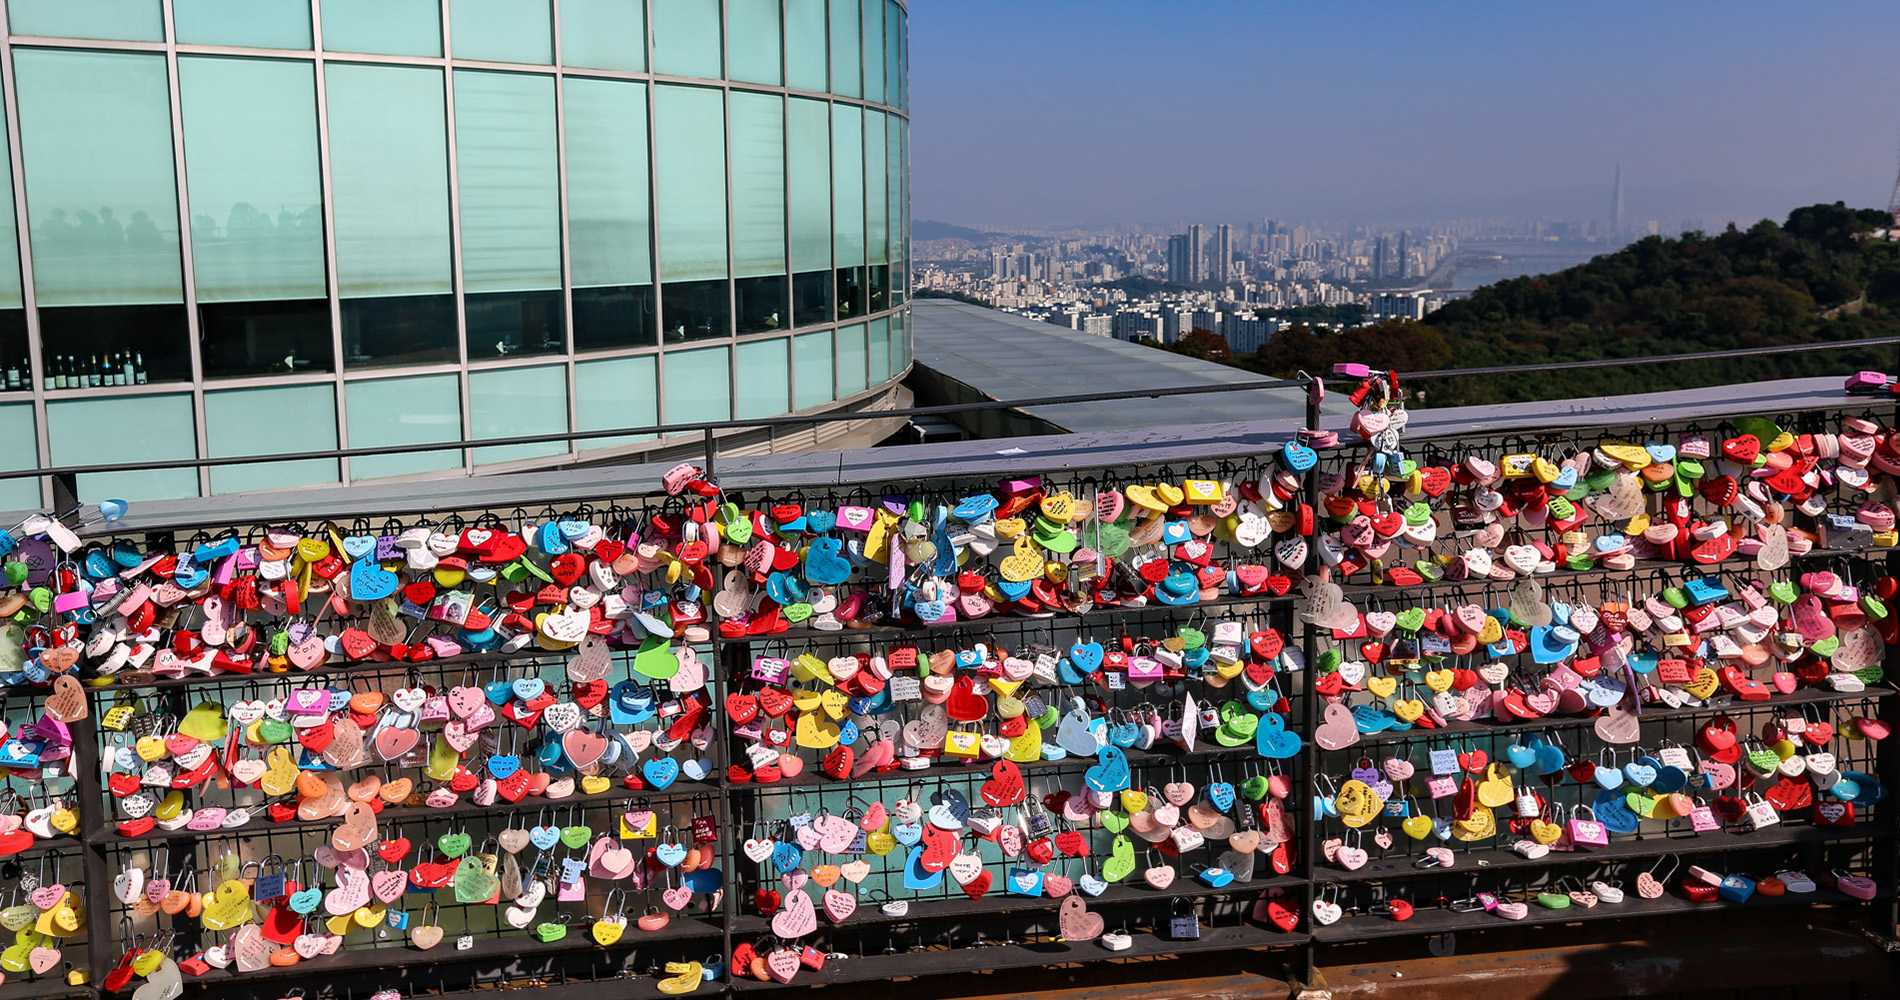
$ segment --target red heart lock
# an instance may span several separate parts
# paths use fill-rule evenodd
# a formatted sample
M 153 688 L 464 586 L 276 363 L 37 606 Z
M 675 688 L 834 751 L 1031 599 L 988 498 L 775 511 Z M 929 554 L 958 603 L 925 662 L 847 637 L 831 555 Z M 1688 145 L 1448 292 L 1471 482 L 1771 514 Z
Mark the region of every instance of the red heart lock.
M 586 573 L 586 559 L 577 553 L 570 551 L 554 558 L 549 565 L 549 574 L 563 587 L 570 587 Z
M 296 818 L 296 809 L 294 805 L 283 803 L 274 803 L 268 807 L 267 812 L 270 819 L 275 822 L 286 822 Z
M 1025 853 L 1039 864 L 1048 864 L 1053 860 L 1055 851 L 1053 841 L 1048 837 L 1039 837 L 1025 846 Z
M 1711 804 L 1715 812 L 1729 822 L 1738 821 L 1746 812 L 1747 804 L 1738 797 L 1726 795 L 1716 795 Z
M 1813 788 L 1808 782 L 1784 776 L 1763 794 L 1764 798 L 1779 811 L 1787 812 L 1806 808 L 1813 804 Z
M 121 836 L 131 838 L 139 837 L 151 831 L 155 826 L 155 819 L 149 815 L 138 819 L 125 821 L 118 823 L 116 829 Z M 293 816 L 295 811 L 293 806 L 291 810 Z
M 1274 900 L 1267 903 L 1267 919 L 1284 932 L 1293 932 L 1299 924 L 1299 916 L 1298 911 L 1278 901 Z
M 378 855 L 386 862 L 394 864 L 406 856 L 412 845 L 409 839 L 405 837 L 398 837 L 391 840 L 382 841 L 377 848 Z
M 1054 847 L 1065 855 L 1071 857 L 1086 857 L 1089 853 L 1089 847 L 1087 839 L 1078 831 L 1071 829 L 1059 833 L 1054 839 Z
M 1060 814 L 1064 806 L 1071 796 L 1069 792 L 1065 790 L 1045 794 L 1041 800 L 1044 808 L 1053 813 Z
M 408 584 L 403 589 L 404 598 L 410 603 L 425 607 L 436 597 L 437 589 L 433 581 L 424 579 Z
M 987 869 L 983 869 L 970 882 L 963 884 L 961 888 L 969 898 L 975 899 L 983 897 L 989 890 L 992 884 L 992 873 Z
M 1414 906 L 1407 901 L 1400 898 L 1386 901 L 1387 914 L 1395 921 L 1403 921 L 1409 919 L 1414 914 Z
M 1736 734 L 1736 723 L 1727 716 L 1718 716 L 1704 724 L 1697 732 L 1696 741 L 1703 753 L 1722 763 L 1733 763 L 1740 759 L 1741 751 Z
M 1458 753 L 1458 763 L 1461 768 L 1468 773 L 1475 774 L 1482 772 L 1489 763 L 1488 753 L 1480 750 Z
M 1323 675 L 1315 683 L 1315 690 L 1321 695 L 1328 698 L 1335 698 L 1343 692 L 1346 686 L 1343 678 L 1337 671 Z

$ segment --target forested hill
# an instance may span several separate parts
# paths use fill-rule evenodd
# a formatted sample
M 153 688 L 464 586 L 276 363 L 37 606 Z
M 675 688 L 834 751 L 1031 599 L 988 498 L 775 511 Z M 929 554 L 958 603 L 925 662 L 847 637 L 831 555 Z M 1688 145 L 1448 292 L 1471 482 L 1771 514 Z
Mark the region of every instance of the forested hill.
M 1422 324 L 1395 322 L 1335 334 L 1298 327 L 1282 332 L 1262 351 L 1235 361 L 1263 371 L 1322 370 L 1334 360 L 1380 360 L 1402 369 L 1465 368 L 1668 354 L 1900 335 L 1900 243 L 1870 236 L 1891 222 L 1885 211 L 1849 209 L 1840 203 L 1799 208 L 1781 225 L 1768 221 L 1714 235 L 1691 232 L 1676 238 L 1650 237 L 1566 271 L 1493 283 L 1432 313 Z M 1542 376 L 1442 380 L 1426 386 L 1428 405 L 1549 398 L 1585 394 L 1641 391 L 1870 368 L 1892 371 L 1897 351 L 1874 348 Z

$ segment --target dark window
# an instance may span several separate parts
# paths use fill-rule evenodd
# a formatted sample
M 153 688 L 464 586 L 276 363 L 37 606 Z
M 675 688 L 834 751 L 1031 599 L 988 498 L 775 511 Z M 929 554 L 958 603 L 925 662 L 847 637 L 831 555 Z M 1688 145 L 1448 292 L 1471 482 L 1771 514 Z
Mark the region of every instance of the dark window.
M 243 301 L 199 304 L 202 370 L 206 377 L 323 372 L 335 370 L 327 299 L 286 301 Z
M 136 371 L 134 381 L 153 382 L 191 379 L 186 312 L 182 304 L 144 305 L 51 307 L 39 309 L 43 357 L 47 373 L 56 376 L 63 365 L 70 376 L 86 374 L 95 357 L 102 366 L 108 357 L 118 364 L 131 363 Z
M 724 279 L 692 282 L 673 282 L 663 286 L 664 329 L 666 342 L 690 341 L 728 336 L 730 306 L 728 284 Z
M 885 310 L 890 307 L 890 269 L 888 265 L 874 265 L 869 268 L 870 278 L 868 311 L 873 313 Z
M 837 268 L 837 319 L 843 320 L 862 315 L 866 312 L 865 295 L 866 268 L 861 266 Z
M 833 274 L 827 270 L 800 273 L 793 276 L 793 325 L 806 326 L 830 321 L 833 317 L 831 286 Z
M 25 391 L 32 388 L 32 372 L 24 309 L 0 309 L 0 391 Z
M 787 319 L 786 278 L 782 275 L 738 279 L 735 284 L 737 332 L 741 334 L 765 332 L 783 329 L 789 326 Z
M 472 360 L 566 352 L 563 295 L 559 290 L 537 291 L 488 293 L 465 295 L 465 319 L 469 356 Z
M 574 343 L 576 351 L 583 351 L 652 345 L 656 343 L 653 287 L 648 285 L 583 288 L 573 289 Z
M 458 361 L 455 309 L 452 295 L 418 295 L 345 299 L 340 304 L 346 368 L 363 368 Z

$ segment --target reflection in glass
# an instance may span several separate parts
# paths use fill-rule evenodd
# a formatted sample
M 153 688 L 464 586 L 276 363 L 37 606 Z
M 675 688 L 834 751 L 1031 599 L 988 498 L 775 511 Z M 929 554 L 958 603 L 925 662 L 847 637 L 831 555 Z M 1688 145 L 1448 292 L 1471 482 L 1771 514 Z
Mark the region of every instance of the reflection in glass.
M 729 350 L 723 347 L 668 352 L 664 355 L 665 405 L 664 423 L 669 424 L 730 420 L 732 402 Z
M 817 92 L 826 92 L 828 81 L 828 45 L 827 0 L 785 0 L 785 14 L 786 84 L 792 88 Z
M 330 51 L 429 56 L 442 56 L 442 38 L 439 0 L 322 0 L 323 47 Z
M 45 404 L 52 465 L 95 465 L 196 459 L 197 449 L 191 393 L 53 400 Z M 81 501 L 114 496 L 136 497 L 142 500 L 191 497 L 199 495 L 198 473 L 195 467 L 173 467 L 155 470 L 81 474 L 76 480 Z
M 562 0 L 560 7 L 562 42 L 562 60 L 565 66 L 636 71 L 645 70 L 645 21 L 644 0 Z
M 860 0 L 830 0 L 831 71 L 832 91 L 842 96 L 857 97 L 862 93 L 861 78 L 862 73 Z
M 335 384 L 327 382 L 319 384 L 214 391 L 205 393 L 205 418 L 209 457 L 233 457 L 279 453 L 328 451 L 338 448 Z M 340 480 L 339 462 L 334 458 L 210 467 L 210 485 L 213 493 L 229 493 L 334 483 Z M 258 433 L 260 421 L 270 421 L 273 429 L 267 434 Z
M 575 370 L 576 431 L 609 430 L 627 427 L 650 427 L 658 424 L 658 362 L 655 354 L 576 363 Z M 652 434 L 583 439 L 578 446 L 584 451 L 610 448 L 654 438 Z
M 840 268 L 866 263 L 865 226 L 864 129 L 862 108 L 837 103 L 832 109 L 833 187 L 833 238 L 835 265 Z
M 787 278 L 783 274 L 737 279 L 734 284 L 736 304 L 736 328 L 738 333 L 745 334 L 778 330 L 787 327 Z
M 837 377 L 837 396 L 841 399 L 865 391 L 868 386 L 866 328 L 865 323 L 838 328 L 836 335 Z
M 7 0 L 10 31 L 15 35 L 143 41 L 164 41 L 164 27 L 161 0 Z
M 601 350 L 624 347 L 649 346 L 656 343 L 656 321 L 653 285 L 607 286 L 573 289 L 574 346 L 576 351 Z
M 663 287 L 663 300 L 665 339 L 669 343 L 729 336 L 730 309 L 728 283 L 723 280 L 667 283 Z
M 472 439 L 563 433 L 568 430 L 566 371 L 565 365 L 544 366 L 477 371 L 469 373 L 470 414 Z M 472 449 L 473 464 L 480 465 L 567 453 L 570 447 L 565 441 Z
M 729 75 L 732 80 L 778 86 L 783 78 L 781 67 L 780 0 L 727 0 Z
M 720 0 L 665 0 L 655 4 L 651 13 L 654 71 L 660 74 L 718 79 L 722 76 L 720 21 Z
M 793 275 L 793 325 L 801 326 L 830 321 L 834 318 L 834 304 L 832 293 L 833 272 L 825 270 L 800 273 Z
M 553 61 L 552 33 L 548 0 L 450 0 L 451 56 L 456 59 L 543 64 Z
M 792 350 L 795 387 L 794 407 L 801 410 L 828 403 L 833 400 L 834 363 L 833 354 L 833 333 L 828 329 L 794 336 Z
M 464 308 L 469 358 L 477 359 L 560 353 L 566 352 L 563 298 L 559 289 L 540 291 L 466 294 Z
M 572 278 L 574 342 L 578 351 L 654 344 L 657 329 L 652 282 L 646 85 L 638 82 L 572 77 L 565 79 L 566 150 L 569 263 Z M 564 20 L 570 5 L 562 4 Z
M 866 268 L 860 266 L 837 269 L 837 279 L 836 316 L 841 320 L 863 315 L 868 311 L 865 299 L 865 289 Z
M 244 46 L 308 50 L 312 47 L 312 37 L 309 0 L 172 0 L 174 29 L 177 40 L 184 43 Z
M 454 373 L 347 382 L 345 396 L 349 448 L 366 448 L 453 441 L 462 439 L 459 379 Z M 463 461 L 457 449 L 350 458 L 351 480 L 359 480 L 459 468 Z
M 880 264 L 868 268 L 869 278 L 867 312 L 876 313 L 889 308 L 890 274 L 890 266 Z
M 664 282 L 724 278 L 728 275 L 725 125 L 723 94 L 716 89 L 658 84 L 654 93 L 656 176 L 661 277 Z
M 741 343 L 738 347 L 736 412 L 735 417 L 739 419 L 780 415 L 790 409 L 790 374 L 788 356 L 789 339 L 784 338 Z

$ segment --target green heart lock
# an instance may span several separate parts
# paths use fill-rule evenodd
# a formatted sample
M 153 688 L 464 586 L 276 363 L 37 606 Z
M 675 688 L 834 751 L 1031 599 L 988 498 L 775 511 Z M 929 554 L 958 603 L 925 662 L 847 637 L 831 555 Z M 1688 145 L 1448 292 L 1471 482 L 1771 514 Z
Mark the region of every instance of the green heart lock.
M 1418 464 L 1416 460 L 1408 457 L 1401 460 L 1399 471 L 1397 478 L 1402 479 L 1408 479 L 1418 471 Z
M 1426 582 L 1439 582 L 1443 576 L 1443 570 L 1437 563 L 1429 559 L 1421 559 L 1415 563 L 1414 568 Z
M 1884 678 L 1884 665 L 1874 664 L 1852 672 L 1857 677 L 1865 684 L 1870 685 L 1880 683 Z
M 1060 713 L 1055 705 L 1049 704 L 1041 715 L 1034 720 L 1041 729 L 1047 730 L 1056 725 L 1060 717 Z
M 1554 519 L 1565 520 L 1574 516 L 1576 512 L 1575 508 L 1571 501 L 1564 496 L 1552 497 L 1548 502 L 1549 516 Z
M 24 561 L 14 560 L 5 563 L 3 569 L 6 579 L 11 586 L 18 587 L 26 580 L 30 572 L 30 567 Z
M 1768 586 L 1768 595 L 1780 604 L 1790 604 L 1800 595 L 1794 582 L 1790 580 L 1780 580 Z
M 1426 619 L 1426 612 L 1421 608 L 1413 607 L 1400 612 L 1396 617 L 1398 627 L 1405 631 L 1414 632 L 1423 627 Z
M 724 523 L 724 536 L 727 541 L 736 545 L 743 545 L 752 539 L 753 529 L 751 521 L 738 509 L 736 504 L 729 503 L 725 506 L 731 510 Z
M 1223 746 L 1232 747 L 1239 746 L 1252 740 L 1258 727 L 1258 717 L 1248 713 L 1243 713 L 1237 717 L 1229 719 L 1225 718 L 1215 733 L 1215 741 Z
M 1113 811 L 1103 811 L 1097 814 L 1101 822 L 1102 827 L 1109 832 L 1117 834 L 1126 829 L 1129 824 L 1129 818 L 1124 814 Z
M 1241 794 L 1249 801 L 1254 802 L 1262 801 L 1269 792 L 1269 779 L 1263 775 L 1256 775 L 1249 778 L 1240 785 Z
M 529 574 L 529 563 L 524 556 L 505 565 L 496 573 L 500 578 L 510 583 L 519 582 Z
M 668 638 L 650 635 L 644 640 L 634 658 L 633 669 L 642 675 L 658 680 L 666 680 L 677 674 L 680 668 L 680 662 L 673 652 Z
M 1565 561 L 1566 567 L 1572 570 L 1581 571 L 1592 569 L 1594 565 L 1592 558 L 1586 553 L 1579 553 L 1568 556 Z
M 1125 525 L 1126 514 L 1122 520 L 1090 529 L 1087 534 L 1095 541 L 1094 547 L 1103 555 L 1109 558 L 1117 558 L 1126 553 L 1131 544 L 1128 530 Z
M 593 830 L 588 826 L 582 825 L 566 826 L 562 829 L 561 838 L 562 843 L 568 847 L 577 849 L 586 845 L 593 838 Z
M 923 501 L 919 500 L 912 500 L 909 504 L 906 511 L 906 517 L 911 521 L 916 522 L 920 522 L 924 521 L 926 511 Z
M 1810 648 L 1815 655 L 1825 658 L 1830 657 L 1836 653 L 1840 647 L 1841 641 L 1838 635 L 1831 635 L 1813 643 Z
M 1561 495 L 1561 499 L 1573 505 L 1583 500 L 1590 495 L 1591 489 L 1583 482 L 1579 482 Z
M 1663 590 L 1660 594 L 1661 598 L 1672 607 L 1679 609 L 1685 608 L 1690 602 L 1687 594 L 1681 586 L 1671 586 Z
M 267 716 L 259 722 L 258 736 L 266 744 L 280 744 L 289 740 L 293 734 L 293 728 L 288 721 Z
M 566 936 L 568 928 L 566 924 L 548 921 L 536 925 L 534 933 L 543 942 L 553 942 L 561 940 Z
M 794 625 L 799 624 L 810 618 L 813 612 L 812 606 L 806 602 L 796 602 L 785 606 L 781 610 L 786 620 Z
M 1131 874 L 1134 869 L 1136 861 L 1134 848 L 1130 840 L 1124 835 L 1117 835 L 1113 842 L 1110 856 L 1104 863 L 1102 869 L 1104 879 L 1111 882 L 1119 881 Z
M 444 855 L 452 859 L 460 858 L 468 851 L 472 844 L 471 836 L 464 832 L 442 834 L 438 839 L 437 846 Z
M 29 594 L 29 601 L 32 607 L 43 614 L 51 611 L 53 600 L 53 595 L 51 590 L 43 586 L 32 588 Z
M 282 657 L 286 655 L 289 647 L 289 637 L 287 631 L 279 630 L 272 633 L 269 640 L 269 648 L 272 656 Z
M 454 895 L 457 901 L 464 904 L 484 902 L 494 896 L 499 888 L 499 879 L 496 875 L 486 872 L 479 861 L 471 856 L 460 862 L 453 880 Z
M 1764 449 L 1782 435 L 1782 429 L 1773 421 L 1761 416 L 1748 416 L 1732 418 L 1731 423 L 1740 434 L 1752 435 L 1760 441 Z
M 1178 633 L 1184 644 L 1184 648 L 1190 650 L 1201 648 L 1206 645 L 1207 639 L 1205 633 L 1198 629 L 1192 628 L 1181 628 Z
M 1692 458 L 1684 458 L 1678 455 L 1676 462 L 1676 471 L 1678 479 L 1690 481 L 1698 480 L 1706 474 L 1705 468 L 1700 461 Z
M 1317 658 L 1318 669 L 1323 672 L 1331 672 L 1337 670 L 1343 661 L 1343 655 L 1337 647 L 1331 647 L 1321 652 Z
M 1781 758 L 1775 751 L 1768 749 L 1757 749 L 1749 752 L 1747 756 L 1751 767 L 1757 771 L 1764 774 L 1773 772 L 1779 765 Z
M 1631 810 L 1641 817 L 1647 819 L 1653 816 L 1657 802 L 1656 798 L 1641 792 L 1632 791 L 1626 794 L 1626 803 Z
M 1422 502 L 1414 502 L 1407 507 L 1403 515 L 1404 522 L 1412 526 L 1420 526 L 1431 520 L 1433 512 L 1430 506 Z
M 1601 468 L 1593 471 L 1584 478 L 1581 485 L 1590 492 L 1602 492 L 1608 490 L 1616 480 L 1619 470 L 1615 468 Z

